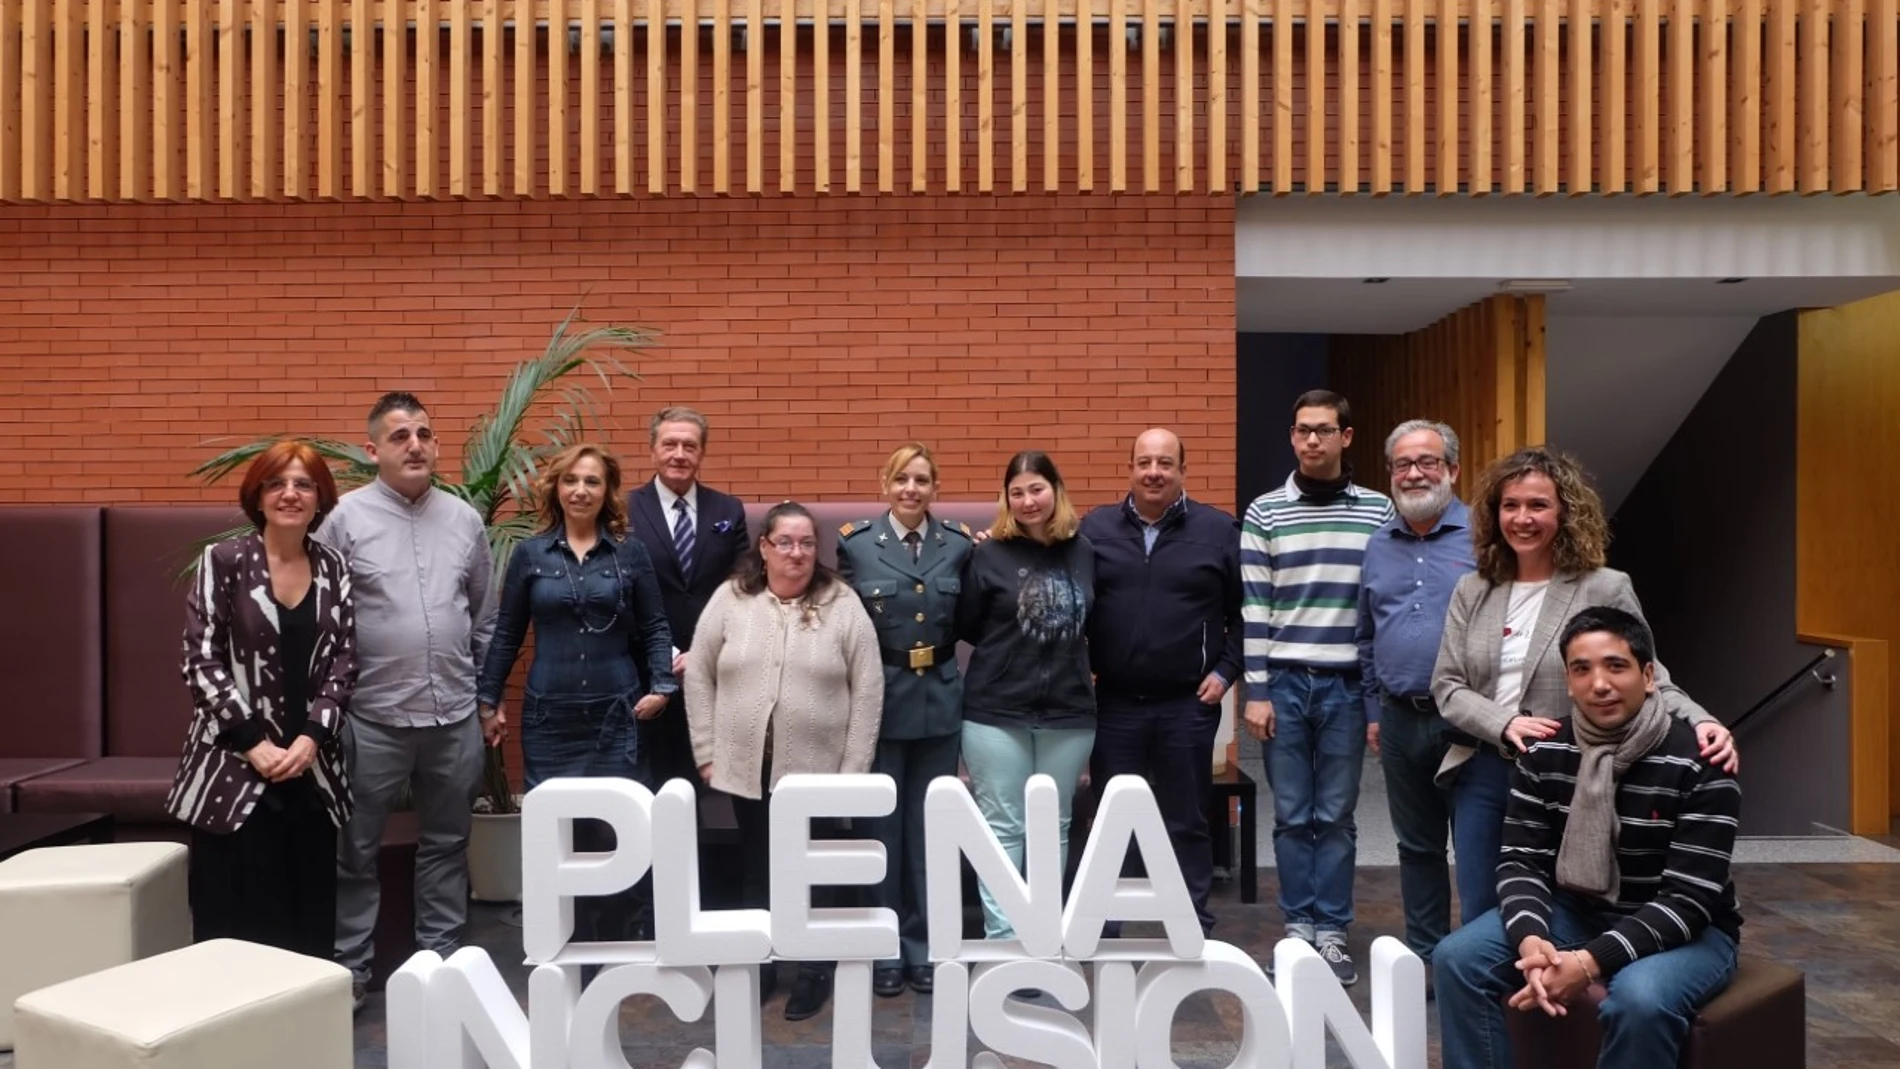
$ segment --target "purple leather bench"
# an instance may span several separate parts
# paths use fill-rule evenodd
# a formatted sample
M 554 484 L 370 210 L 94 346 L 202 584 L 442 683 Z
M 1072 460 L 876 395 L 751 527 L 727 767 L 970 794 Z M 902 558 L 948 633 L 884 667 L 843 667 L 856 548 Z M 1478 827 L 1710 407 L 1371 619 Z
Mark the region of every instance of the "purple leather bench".
M 9 669 L 3 730 L 0 734 L 0 811 L 16 810 L 18 791 L 35 779 L 99 756 L 102 751 L 102 645 L 101 510 L 95 507 L 11 507 L 0 510 L 0 588 L 8 592 L 9 611 L 0 614 L 0 646 L 9 652 Z
M 103 715 L 93 718 L 102 728 L 103 752 L 80 764 L 31 778 L 17 786 L 18 806 L 24 812 L 107 812 L 116 816 L 118 838 L 183 838 L 184 830 L 162 809 L 191 715 L 191 701 L 179 671 L 187 586 L 178 576 L 197 541 L 230 528 L 244 520 L 236 508 L 196 506 L 160 507 L 117 507 L 104 510 L 100 556 L 103 604 L 94 644 L 104 651 L 96 677 L 103 688 Z

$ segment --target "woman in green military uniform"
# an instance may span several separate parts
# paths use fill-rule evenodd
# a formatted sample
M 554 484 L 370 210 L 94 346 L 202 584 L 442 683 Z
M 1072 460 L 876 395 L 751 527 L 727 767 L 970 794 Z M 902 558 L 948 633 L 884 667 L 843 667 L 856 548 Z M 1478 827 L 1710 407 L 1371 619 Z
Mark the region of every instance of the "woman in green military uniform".
M 874 831 L 887 850 L 887 874 L 878 891 L 878 903 L 897 912 L 900 925 L 900 959 L 881 962 L 874 972 L 874 992 L 887 998 L 901 993 L 906 983 L 918 992 L 931 992 L 933 974 L 929 964 L 925 896 L 924 803 L 926 788 L 937 776 L 956 776 L 959 761 L 963 684 L 955 657 L 954 623 L 961 568 L 973 545 L 968 526 L 937 520 L 928 512 L 938 493 L 938 470 L 929 449 L 913 442 L 894 450 L 879 475 L 891 507 L 881 518 L 845 524 L 838 550 L 838 571 L 861 598 L 875 626 L 885 668 L 885 694 L 882 724 L 873 771 L 894 778 L 899 802 L 893 815 L 874 821 Z

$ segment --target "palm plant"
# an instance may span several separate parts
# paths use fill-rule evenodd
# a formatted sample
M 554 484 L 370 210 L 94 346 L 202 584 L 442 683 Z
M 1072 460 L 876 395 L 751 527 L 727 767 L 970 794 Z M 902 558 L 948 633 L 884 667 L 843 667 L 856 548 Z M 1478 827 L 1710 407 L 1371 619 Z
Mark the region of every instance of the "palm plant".
M 571 379 L 578 372 L 592 372 L 602 388 L 610 391 L 613 379 L 638 377 L 615 354 L 639 351 L 653 344 L 658 334 L 647 328 L 618 325 L 585 326 L 578 304 L 555 328 L 543 353 L 514 367 L 494 408 L 474 421 L 464 451 L 459 479 L 435 475 L 434 486 L 471 504 L 486 524 L 498 585 L 515 546 L 535 532 L 539 522 L 532 500 L 532 486 L 545 460 L 585 437 L 586 426 L 599 421 L 599 409 L 589 385 Z M 361 446 L 334 439 L 303 437 L 330 465 L 340 492 L 373 482 L 378 468 Z M 240 470 L 277 441 L 301 436 L 280 434 L 239 444 L 201 463 L 189 474 L 209 486 Z M 514 805 L 498 749 L 490 748 L 483 792 L 493 812 L 513 812 Z M 196 570 L 203 545 L 250 532 L 248 524 L 206 539 L 189 558 L 185 573 Z

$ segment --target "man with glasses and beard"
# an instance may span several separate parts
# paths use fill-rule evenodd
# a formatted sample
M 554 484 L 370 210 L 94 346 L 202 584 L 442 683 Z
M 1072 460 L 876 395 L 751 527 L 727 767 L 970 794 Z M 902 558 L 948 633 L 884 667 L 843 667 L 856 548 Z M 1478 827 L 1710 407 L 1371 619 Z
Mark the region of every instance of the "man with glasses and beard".
M 1366 705 L 1368 745 L 1377 751 L 1386 780 L 1389 811 L 1398 842 L 1406 944 L 1430 966 L 1435 945 L 1449 933 L 1451 885 L 1446 853 L 1450 824 L 1449 796 L 1434 780 L 1455 731 L 1441 716 L 1431 695 L 1432 675 L 1452 593 L 1460 577 L 1476 568 L 1466 505 L 1455 496 L 1459 451 L 1458 435 L 1444 423 L 1415 419 L 1400 424 L 1388 436 L 1385 447 L 1396 514 L 1373 535 L 1365 551 L 1359 595 L 1357 645 Z M 1491 881 L 1492 872 L 1460 873 L 1460 880 Z M 1463 902 L 1483 902 L 1486 897 L 1462 894 Z

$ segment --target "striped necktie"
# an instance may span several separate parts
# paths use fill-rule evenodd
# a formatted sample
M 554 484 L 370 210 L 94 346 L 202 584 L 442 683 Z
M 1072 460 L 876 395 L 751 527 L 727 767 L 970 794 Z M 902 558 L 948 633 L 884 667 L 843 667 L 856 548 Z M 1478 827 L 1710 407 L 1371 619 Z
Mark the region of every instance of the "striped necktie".
M 688 582 L 692 580 L 693 560 L 693 553 L 695 542 L 694 527 L 685 498 L 676 498 L 674 508 L 677 514 L 673 529 L 673 538 L 682 579 Z

